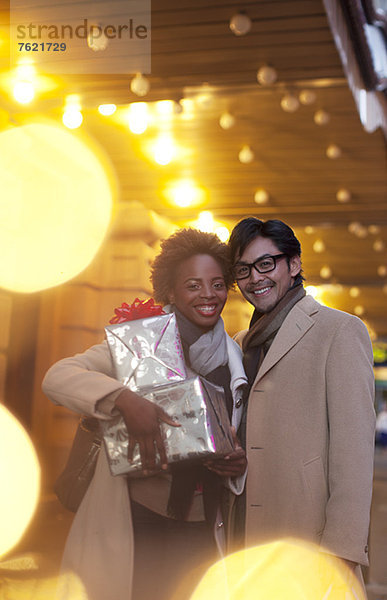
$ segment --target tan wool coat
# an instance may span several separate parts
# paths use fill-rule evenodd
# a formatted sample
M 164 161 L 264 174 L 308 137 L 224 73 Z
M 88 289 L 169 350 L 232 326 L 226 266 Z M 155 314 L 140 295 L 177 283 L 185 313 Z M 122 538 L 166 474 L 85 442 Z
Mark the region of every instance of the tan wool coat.
M 322 306 L 309 296 L 305 296 L 290 311 L 275 338 L 258 372 L 249 396 L 247 419 L 247 452 L 248 456 L 246 542 L 248 546 L 286 537 L 296 537 L 319 544 L 330 553 L 364 565 L 368 565 L 367 546 L 373 474 L 375 412 L 374 407 L 374 385 L 372 348 L 366 327 L 358 317 Z
M 130 600 L 133 570 L 134 543 L 131 512 L 126 478 L 111 476 L 105 451 L 102 445 L 93 479 L 75 516 L 67 539 L 63 557 L 61 585 L 56 596 L 56 600 L 74 600 L 71 585 L 73 574 L 77 575 L 85 587 L 89 600 Z M 62 359 L 51 367 L 44 378 L 42 386 L 44 393 L 56 404 L 62 405 L 76 412 L 101 419 L 109 419 L 115 411 L 114 400 L 125 387 L 115 378 L 114 368 L 108 346 L 105 342 L 72 357 Z M 165 473 L 148 478 L 132 479 L 130 486 L 131 499 L 162 515 L 166 515 L 170 481 Z M 241 354 L 239 346 L 227 336 L 228 364 L 231 374 L 243 374 Z M 241 388 L 233 390 L 232 424 L 238 428 L 242 411 Z M 204 519 L 201 494 L 194 498 L 189 520 L 198 521 Z M 219 512 L 214 529 L 214 534 L 219 550 L 225 546 L 223 523 Z M 226 481 L 230 489 L 240 491 L 244 482 L 242 478 Z

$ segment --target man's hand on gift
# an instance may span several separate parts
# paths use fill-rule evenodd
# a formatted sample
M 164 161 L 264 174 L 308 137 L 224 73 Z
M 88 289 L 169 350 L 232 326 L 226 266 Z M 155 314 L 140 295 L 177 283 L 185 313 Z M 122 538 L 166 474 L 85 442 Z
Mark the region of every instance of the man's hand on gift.
M 231 426 L 231 431 L 234 444 L 234 451 L 222 458 L 211 460 L 207 460 L 204 465 L 210 470 L 215 472 L 219 475 L 225 477 L 237 477 L 242 475 L 245 473 L 247 466 L 247 460 L 245 451 L 241 446 L 236 434 L 235 428 Z
M 160 407 L 128 389 L 122 391 L 120 395 L 116 398 L 115 404 L 122 416 L 128 431 L 129 437 L 128 460 L 132 461 L 134 446 L 138 442 L 140 451 L 141 461 L 144 473 L 155 469 L 156 455 L 156 449 L 160 456 L 162 470 L 167 468 L 167 459 L 163 440 L 160 429 L 160 422 L 164 422 L 171 426 L 180 427 L 180 425 L 171 419 L 167 413 Z

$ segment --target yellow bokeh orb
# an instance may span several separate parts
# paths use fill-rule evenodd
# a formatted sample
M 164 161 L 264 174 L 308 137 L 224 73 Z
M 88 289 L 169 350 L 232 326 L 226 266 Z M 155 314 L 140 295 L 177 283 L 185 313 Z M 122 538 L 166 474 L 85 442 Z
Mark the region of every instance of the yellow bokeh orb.
M 40 484 L 40 469 L 36 453 L 28 434 L 17 420 L 4 406 L 0 405 L 0 487 L 1 491 L 0 498 L 0 557 L 17 544 L 24 532 L 34 513 L 38 500 Z
M 102 242 L 110 222 L 112 206 L 112 185 L 99 157 L 82 141 L 72 133 L 57 125 L 32 123 L 0 132 L 0 171 L 2 186 L 0 198 L 0 287 L 19 292 L 33 292 L 58 285 L 72 278 L 83 270 L 91 262 Z
M 206 573 L 189 600 L 212 600 L 216 599 L 239 600 L 313 600 L 329 598 L 329 600 L 364 600 L 365 597 L 361 586 L 354 572 L 349 570 L 338 558 L 321 551 L 319 547 L 297 540 L 288 539 L 278 541 L 237 552 L 214 564 Z

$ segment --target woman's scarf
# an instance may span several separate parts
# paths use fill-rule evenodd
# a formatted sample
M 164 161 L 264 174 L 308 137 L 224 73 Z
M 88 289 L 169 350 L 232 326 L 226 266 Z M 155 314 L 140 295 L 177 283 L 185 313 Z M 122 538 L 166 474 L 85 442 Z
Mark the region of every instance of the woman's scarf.
M 219 318 L 214 328 L 204 333 L 199 327 L 190 321 L 173 305 L 167 306 L 163 310 L 175 312 L 185 357 L 188 366 L 199 375 L 218 385 L 221 381 L 229 404 L 232 403 L 230 373 L 228 366 L 228 355 L 226 337 L 223 320 Z M 212 523 L 215 517 L 221 483 L 219 477 L 201 465 L 177 464 L 171 465 L 172 479 L 170 494 L 168 504 L 168 514 L 172 517 L 185 520 L 188 516 L 195 490 L 199 484 L 203 489 L 203 499 L 205 516 L 208 523 Z

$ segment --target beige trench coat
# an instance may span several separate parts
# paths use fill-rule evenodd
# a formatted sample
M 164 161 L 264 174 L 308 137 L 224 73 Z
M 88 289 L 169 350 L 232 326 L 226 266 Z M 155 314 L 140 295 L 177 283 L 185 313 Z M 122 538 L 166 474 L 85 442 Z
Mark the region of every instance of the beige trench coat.
M 371 344 L 366 328 L 360 319 L 345 313 L 322 306 L 307 295 L 292 308 L 276 336 L 258 372 L 249 396 L 247 420 L 247 452 L 248 460 L 246 542 L 248 546 L 290 536 L 304 539 L 319 544 L 331 553 L 364 565 L 368 565 L 367 544 L 372 489 L 375 427 L 373 357 Z
M 133 565 L 133 532 L 130 506 L 126 479 L 122 477 L 111 477 L 104 448 L 102 447 L 98 459 L 95 475 L 76 514 L 67 540 L 62 563 L 62 571 L 77 574 L 85 586 L 89 600 L 130 600 Z M 106 342 L 89 348 L 85 353 L 61 360 L 50 368 L 43 381 L 42 387 L 45 394 L 56 404 L 60 404 L 77 412 L 103 419 L 109 419 L 114 408 L 114 401 L 124 386 L 114 378 L 113 366 Z M 134 479 L 131 484 L 131 497 L 136 501 L 161 514 L 166 506 L 169 494 L 169 483 L 164 475 L 143 479 Z M 227 336 L 227 343 L 230 371 L 235 376 L 244 375 L 241 360 L 241 351 L 237 344 Z M 241 389 L 234 389 L 233 426 L 238 427 L 242 410 Z M 225 547 L 223 522 L 219 519 L 215 526 L 215 537 L 219 547 Z M 66 587 L 65 577 L 57 594 L 57 600 L 73 600 L 71 589 Z M 203 518 L 201 505 L 195 503 L 192 521 Z M 231 490 L 240 491 L 242 479 L 228 482 Z

